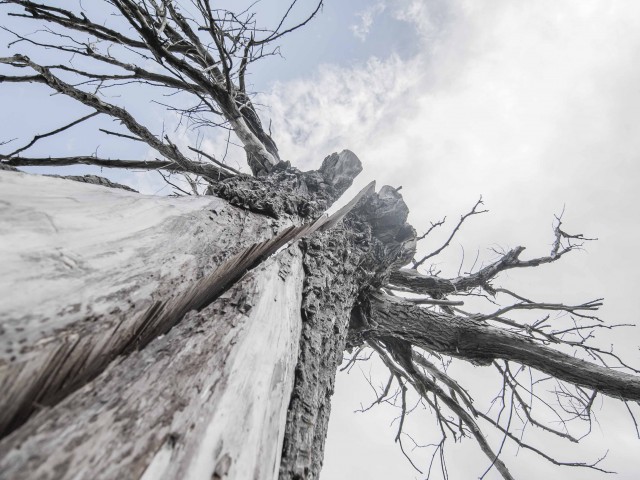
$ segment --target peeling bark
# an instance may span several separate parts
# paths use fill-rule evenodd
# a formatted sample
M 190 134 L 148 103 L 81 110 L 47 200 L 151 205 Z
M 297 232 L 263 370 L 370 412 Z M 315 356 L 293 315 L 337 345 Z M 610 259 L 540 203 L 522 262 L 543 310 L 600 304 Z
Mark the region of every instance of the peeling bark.
M 33 473 L 44 478 L 65 478 L 98 470 L 98 478 L 216 478 L 246 478 L 250 469 L 263 478 L 317 478 L 321 466 L 335 372 L 341 360 L 351 312 L 361 290 L 388 275 L 389 266 L 406 262 L 413 254 L 405 206 L 396 190 L 385 186 L 378 195 L 366 192 L 352 213 L 340 220 L 355 204 L 322 221 L 332 228 L 302 242 L 302 254 L 281 252 L 271 262 L 270 273 L 252 273 L 239 284 L 234 276 L 228 293 L 210 303 L 192 300 L 211 288 L 211 273 L 262 254 L 246 247 L 261 239 L 299 238 L 297 224 L 313 219 L 347 188 L 362 167 L 356 156 L 347 151 L 327 157 L 319 171 L 302 173 L 283 164 L 263 180 L 239 177 L 220 183 L 216 197 L 178 199 L 146 197 L 129 192 L 18 173 L 2 175 L 3 265 L 16 295 L 3 305 L 0 320 L 3 329 L 0 372 L 3 429 L 7 434 L 0 445 L 2 478 L 25 478 Z M 280 378 L 276 400 L 264 403 L 264 390 L 244 390 L 232 382 L 247 383 L 247 374 L 258 370 L 262 361 L 271 369 L 255 377 L 260 386 L 265 378 Z M 237 340 L 244 327 L 279 319 L 292 319 L 259 335 L 254 328 L 246 341 Z M 282 338 L 289 347 L 273 352 L 252 351 L 267 338 Z M 244 427 L 220 427 L 227 422 L 241 422 L 252 415 L 262 419 Z M 258 363 L 233 368 L 232 358 L 244 358 L 244 351 Z M 287 311 L 260 308 L 266 297 Z M 272 354 L 286 355 L 287 362 L 271 358 Z M 39 196 L 24 196 L 28 191 L 39 191 Z M 37 281 L 38 292 L 26 290 Z
M 0 282 L 2 290 L 13 294 L 4 297 L 0 314 L 0 391 L 0 427 L 4 432 L 13 429 L 28 417 L 35 405 L 50 405 L 96 375 L 129 344 L 137 331 L 157 313 L 159 307 L 188 292 L 199 278 L 248 245 L 273 236 L 284 224 L 233 207 L 219 199 L 211 197 L 180 199 L 145 197 L 133 193 L 20 173 L 5 173 L 0 178 L 2 247 L 0 251 L 3 273 Z
M 134 479 L 215 478 L 216 471 L 220 478 L 276 478 L 284 432 L 283 426 L 292 385 L 301 325 L 300 310 L 303 272 L 300 250 L 294 246 L 271 259 L 263 266 L 251 272 L 228 292 L 203 310 L 189 313 L 179 325 L 144 349 L 112 362 L 105 372 L 52 408 L 43 409 L 25 425 L 0 443 L 0 479 L 58 478 Z

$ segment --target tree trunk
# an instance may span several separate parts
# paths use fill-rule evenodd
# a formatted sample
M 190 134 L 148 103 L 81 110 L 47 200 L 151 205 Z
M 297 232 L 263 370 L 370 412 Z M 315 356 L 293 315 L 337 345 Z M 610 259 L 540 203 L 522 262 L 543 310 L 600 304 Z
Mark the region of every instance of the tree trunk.
M 276 171 L 267 179 L 236 178 L 215 187 L 221 197 L 159 198 L 117 189 L 15 172 L 0 172 L 1 284 L 6 296 L 0 311 L 0 428 L 0 478 L 317 478 L 321 467 L 335 373 L 342 357 L 351 312 L 364 285 L 413 256 L 413 231 L 406 223 L 406 207 L 395 190 L 387 187 L 371 195 L 342 224 L 267 255 L 306 227 L 291 227 L 313 218 L 349 186 L 361 168 L 356 155 L 346 152 L 328 157 L 318 172 Z M 339 218 L 331 218 L 325 224 L 334 227 Z
M 141 350 L 106 364 L 128 348 L 133 334 L 159 308 L 184 294 L 206 272 L 214 269 L 242 247 L 273 235 L 286 223 L 244 211 L 214 197 L 179 199 L 151 197 L 62 180 L 17 173 L 2 173 L 2 187 L 2 289 L 10 294 L 2 302 L 1 412 L 4 429 L 16 428 L 37 404 L 44 407 L 23 426 L 2 441 L 1 478 L 139 478 L 148 471 L 151 478 L 209 478 L 217 470 L 221 477 L 226 468 L 236 478 L 277 476 L 286 415 L 297 357 L 301 326 L 302 256 L 297 245 L 281 252 L 250 273 L 202 311 L 189 313 L 176 327 Z M 58 399 L 85 382 L 84 386 L 58 403 Z

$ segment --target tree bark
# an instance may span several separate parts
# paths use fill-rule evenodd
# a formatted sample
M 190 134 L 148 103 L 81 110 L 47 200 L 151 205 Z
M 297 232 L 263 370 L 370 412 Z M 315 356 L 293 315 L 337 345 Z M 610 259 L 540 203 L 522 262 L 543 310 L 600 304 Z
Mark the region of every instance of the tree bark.
M 0 287 L 6 294 L 0 309 L 0 479 L 29 478 L 231 478 L 316 479 L 320 474 L 335 376 L 344 349 L 369 341 L 396 359 L 395 374 L 419 383 L 411 346 L 485 365 L 496 359 L 516 361 L 570 383 L 626 400 L 640 400 L 639 378 L 580 360 L 533 339 L 477 319 L 430 311 L 382 292 L 390 283 L 438 297 L 449 291 L 483 286 L 497 272 L 549 259 L 519 262 L 520 247 L 469 279 L 441 280 L 402 269 L 415 255 L 416 233 L 406 221 L 408 210 L 397 190 L 386 185 L 376 194 L 371 185 L 331 218 L 322 214 L 349 186 L 362 167 L 356 156 L 346 151 L 327 157 L 318 171 L 301 172 L 282 162 L 261 179 L 239 175 L 211 185 L 213 196 L 172 198 L 144 196 L 95 179 L 98 184 L 0 171 Z
M 15 172 L 2 172 L 0 190 L 3 274 L 0 287 L 12 293 L 0 310 L 0 417 L 5 438 L 0 441 L 0 478 L 73 478 L 80 476 L 100 478 L 317 478 L 321 467 L 335 373 L 342 358 L 351 311 L 363 287 L 413 255 L 412 230 L 406 223 L 406 207 L 395 190 L 385 186 L 378 195 L 369 190 L 349 217 L 325 222 L 331 228 L 277 252 L 261 264 L 246 259 L 256 254 L 256 242 L 291 237 L 293 225 L 312 219 L 348 187 L 362 167 L 353 153 L 345 152 L 328 157 L 319 171 L 302 173 L 284 168 L 261 180 L 239 176 L 215 187 L 221 197 L 169 198 L 147 197 L 128 191 Z M 239 279 L 249 264 L 258 265 Z
M 8 295 L 0 313 L 2 336 L 0 373 L 2 421 L 6 431 L 19 426 L 38 404 L 41 410 L 1 442 L 0 478 L 210 478 L 218 476 L 276 478 L 301 329 L 302 254 L 297 244 L 281 251 L 204 309 L 188 313 L 177 326 L 142 349 L 120 357 L 148 313 L 184 294 L 202 277 L 247 245 L 271 237 L 289 223 L 239 209 L 216 197 L 159 198 L 58 179 L 10 172 L 1 174 L 2 288 Z
M 0 281 L 3 291 L 12 293 L 4 298 L 0 319 L 3 333 L 0 337 L 1 386 L 0 425 L 5 432 L 20 424 L 31 412 L 34 404 L 49 405 L 92 378 L 119 354 L 132 347 L 131 342 L 137 332 L 166 305 L 186 294 L 198 279 L 247 245 L 272 236 L 284 223 L 238 209 L 215 197 L 180 199 L 144 197 L 134 193 L 19 173 L 5 173 L 2 177 L 2 246 L 0 252 L 4 273 Z
M 0 478 L 24 479 L 31 478 L 167 479 L 184 478 L 277 478 L 285 421 L 297 358 L 301 325 L 300 308 L 303 272 L 299 248 L 291 247 L 252 272 L 220 298 L 199 312 L 191 312 L 177 326 L 142 350 L 116 360 L 99 376 L 52 408 L 44 409 L 1 443 Z

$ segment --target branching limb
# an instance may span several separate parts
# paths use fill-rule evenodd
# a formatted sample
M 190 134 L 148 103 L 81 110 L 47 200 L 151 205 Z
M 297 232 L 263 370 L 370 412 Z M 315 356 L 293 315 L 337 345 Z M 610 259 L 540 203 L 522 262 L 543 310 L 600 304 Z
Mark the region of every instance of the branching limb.
M 200 102 L 197 108 L 170 108 L 188 119 L 190 128 L 215 127 L 223 123 L 235 132 L 246 152 L 249 165 L 255 175 L 266 173 L 280 160 L 277 148 L 269 133 L 265 131 L 245 86 L 246 69 L 250 64 L 275 53 L 278 47 L 267 48 L 285 35 L 307 24 L 321 9 L 322 1 L 318 2 L 315 9 L 302 21 L 292 26 L 285 25 L 297 1 L 292 2 L 274 31 L 257 27 L 254 14 L 248 9 L 238 14 L 222 9 L 212 8 L 209 0 L 191 0 L 199 16 L 184 15 L 180 10 L 184 7 L 173 2 L 148 0 L 114 0 L 109 2 L 132 29 L 126 31 L 91 19 L 83 10 L 77 14 L 70 9 L 24 0 L 7 0 L 2 3 L 24 8 L 24 12 L 10 11 L 8 15 L 50 25 L 37 33 L 54 39 L 42 41 L 12 32 L 17 39 L 11 46 L 24 41 L 38 48 L 52 49 L 72 55 L 68 65 L 39 65 L 20 55 L 14 56 L 11 64 L 16 67 L 31 66 L 38 75 L 1 75 L 0 82 L 34 82 L 43 83 L 99 111 L 119 118 L 135 137 L 139 137 L 167 158 L 185 167 L 181 153 L 167 142 L 155 140 L 131 129 L 131 123 L 112 105 L 107 105 L 109 113 L 85 96 L 71 93 L 71 89 L 83 84 L 96 86 L 95 99 L 99 90 L 128 83 L 134 83 L 196 95 Z M 72 62 L 75 55 L 98 63 L 101 68 L 78 69 Z M 79 82 L 64 84 L 55 74 L 56 70 L 82 78 Z M 149 69 L 139 67 L 138 62 L 129 60 L 131 56 L 142 58 L 145 62 L 157 65 Z M 213 48 L 199 35 L 199 31 L 207 31 L 213 40 Z M 104 66 L 126 70 L 126 74 L 104 72 Z M 223 116 L 222 123 L 211 118 Z
M 217 160 L 216 158 L 209 154 L 203 151 L 190 146 L 188 148 L 192 151 L 199 154 L 203 156 L 215 164 L 240 176 L 241 172 Z
M 129 112 L 122 108 L 105 102 L 93 94 L 81 90 L 63 81 L 52 73 L 49 69 L 33 62 L 27 57 L 23 55 L 15 55 L 12 57 L 0 58 L 0 62 L 16 67 L 30 67 L 41 75 L 47 85 L 57 92 L 67 96 L 112 117 L 117 118 L 133 135 L 143 139 L 146 143 L 164 156 L 180 165 L 187 170 L 191 162 L 174 146 L 162 142 L 145 127 L 138 122 Z
M 389 279 L 391 289 L 394 286 L 406 288 L 415 293 L 427 294 L 439 299 L 447 295 L 469 292 L 478 288 L 485 289 L 490 295 L 495 295 L 496 291 L 489 283 L 500 273 L 509 269 L 533 267 L 554 262 L 569 252 L 581 248 L 584 241 L 596 240 L 592 238 L 586 238 L 583 234 L 573 235 L 568 234 L 561 229 L 561 217 L 556 217 L 556 222 L 554 226 L 554 241 L 550 255 L 522 261 L 519 257 L 526 248 L 521 246 L 516 247 L 504 254 L 496 261 L 472 273 L 451 279 L 445 279 L 435 275 L 423 275 L 416 271 L 416 267 L 400 269 L 392 273 Z
M 515 310 L 550 310 L 567 312 L 584 318 L 597 319 L 596 317 L 579 313 L 583 311 L 597 311 L 603 304 L 601 298 L 578 305 L 567 305 L 556 303 L 546 303 L 526 301 L 503 307 L 493 313 L 486 315 L 477 315 L 473 318 L 478 321 L 484 321 L 498 318 L 508 312 Z
M 475 409 L 467 392 L 454 380 L 439 369 L 418 352 L 410 347 L 410 342 L 397 336 L 369 335 L 367 342 L 379 355 L 385 365 L 390 369 L 391 375 L 404 379 L 433 407 L 438 423 L 445 429 L 451 425 L 444 417 L 442 410 L 443 405 L 461 420 L 461 435 L 471 434 L 492 463 L 487 470 L 495 466 L 504 478 L 512 478 L 506 467 L 500 459 L 500 454 L 507 439 L 512 441 L 520 447 L 531 451 L 557 466 L 583 467 L 610 474 L 610 471 L 599 466 L 607 454 L 593 462 L 569 462 L 561 461 L 538 448 L 531 445 L 512 432 L 513 415 L 523 410 L 527 421 L 555 435 L 577 442 L 578 440 L 567 433 L 552 429 L 537 421 L 531 415 L 531 404 L 525 400 L 518 390 L 523 387 L 510 370 L 506 362 L 504 369 L 494 362 L 504 380 L 502 395 L 503 405 L 501 412 L 507 407 L 506 426 L 500 422 L 500 412 L 497 419 Z M 576 417 L 590 421 L 590 413 L 597 391 L 589 393 L 577 386 L 577 394 L 571 394 L 564 388 L 560 390 L 561 394 L 577 401 L 574 412 Z M 481 418 L 502 434 L 503 438 L 497 453 L 492 450 L 485 438 L 474 417 Z M 402 401 L 400 418 L 402 427 L 406 414 L 406 400 Z M 511 389 L 510 400 L 505 402 L 505 388 Z M 450 394 L 446 393 L 440 385 L 450 388 Z M 442 444 L 446 440 L 446 435 L 443 428 Z M 559 418 L 563 425 L 572 418 L 566 420 Z M 424 374 L 433 375 L 433 381 Z M 425 369 L 425 373 L 421 373 L 419 366 Z M 428 399 L 430 394 L 434 396 L 433 400 Z M 379 317 L 373 318 L 378 324 Z M 538 398 L 533 392 L 525 389 Z M 407 456 L 414 466 L 412 459 Z M 553 407 L 547 404 L 554 411 Z
M 27 144 L 25 146 L 21 147 L 6 155 L 6 157 L 12 157 L 16 155 L 21 152 L 26 150 L 32 146 L 41 139 L 52 136 L 64 131 L 89 119 L 99 114 L 97 111 L 92 113 L 63 126 L 43 134 L 35 135 L 31 141 Z
M 467 318 L 436 313 L 380 293 L 371 295 L 369 316 L 376 326 L 375 331 L 371 331 L 367 334 L 401 339 L 415 346 L 459 358 L 479 364 L 488 364 L 500 358 L 529 366 L 566 382 L 595 390 L 612 397 L 636 401 L 640 400 L 640 377 L 587 362 L 553 349 L 529 337 Z
M 360 359 L 360 354 L 366 349 L 363 347 L 359 347 L 356 351 L 352 356 L 344 367 L 340 368 L 340 371 L 345 371 L 350 372 L 351 368 L 359 361 L 366 361 L 370 359 L 371 355 L 371 352 L 368 356 L 361 358 Z
M 552 456 L 547 454 L 540 449 L 532 446 L 529 444 L 524 442 L 507 428 L 502 426 L 497 422 L 486 414 L 479 412 L 478 416 L 503 433 L 507 437 L 520 447 L 532 451 L 549 462 L 559 466 L 582 467 L 591 469 L 605 473 L 616 473 L 610 470 L 606 470 L 598 466 L 606 457 L 606 454 L 595 461 L 591 463 L 583 462 L 565 462 L 559 461 Z
M 483 205 L 482 196 L 480 198 L 469 212 L 462 216 L 450 235 L 443 245 L 431 253 L 425 256 L 421 259 L 417 261 L 413 260 L 413 269 L 417 269 L 419 267 L 427 260 L 437 255 L 447 247 L 466 219 L 471 216 L 488 212 L 488 210 L 478 210 L 479 206 Z M 442 220 L 443 221 L 431 225 L 431 227 L 420 239 L 425 237 L 436 227 L 443 224 L 446 218 Z
M 0 154 L 0 164 L 18 167 L 30 167 L 37 166 L 54 167 L 76 165 L 93 165 L 108 168 L 116 168 L 142 170 L 158 170 L 160 169 L 177 172 L 197 174 L 210 179 L 221 179 L 230 178 L 233 174 L 209 164 L 190 162 L 187 168 L 172 161 L 166 160 L 132 160 L 106 159 L 90 156 L 26 158 L 27 157 L 7 157 Z
M 379 354 L 387 367 L 397 375 L 405 378 L 424 399 L 429 393 L 433 394 L 464 423 L 482 450 L 492 462 L 505 480 L 514 480 L 503 461 L 494 453 L 473 417 L 470 413 L 436 384 L 416 368 L 412 360 L 410 347 L 405 342 L 398 342 L 391 339 L 386 339 L 382 341 L 390 352 L 393 360 L 380 345 L 373 342 L 368 342 Z
M 430 226 L 426 232 L 416 238 L 416 242 L 422 240 L 428 236 L 432 231 L 438 227 L 442 226 L 445 223 L 446 219 L 446 215 L 443 219 L 434 223 L 430 221 Z

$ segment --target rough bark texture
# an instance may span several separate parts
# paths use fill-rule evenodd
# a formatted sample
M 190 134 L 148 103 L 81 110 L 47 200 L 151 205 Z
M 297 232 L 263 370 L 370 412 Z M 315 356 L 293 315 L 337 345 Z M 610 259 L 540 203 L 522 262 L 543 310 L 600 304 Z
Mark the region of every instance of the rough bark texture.
M 320 472 L 335 376 L 344 349 L 366 343 L 386 346 L 401 368 L 420 379 L 411 356 L 412 346 L 484 365 L 498 358 L 522 363 L 563 380 L 628 400 L 640 400 L 639 378 L 590 364 L 538 342 L 480 320 L 430 311 L 382 293 L 381 287 L 402 286 L 437 299 L 455 291 L 484 287 L 501 270 L 553 261 L 550 257 L 520 263 L 521 246 L 475 274 L 448 280 L 401 269 L 415 254 L 416 233 L 406 221 L 408 209 L 397 190 L 386 185 L 376 194 L 371 185 L 332 218 L 322 213 L 347 189 L 362 167 L 356 156 L 346 151 L 327 157 L 318 171 L 301 172 L 280 161 L 262 178 L 239 175 L 213 183 L 207 197 L 174 199 L 143 196 L 97 180 L 100 186 L 7 171 L 0 174 L 0 288 L 7 294 L 0 310 L 0 478 L 230 478 L 317 479 Z
M 304 243 L 305 255 L 304 263 L 306 275 L 304 286 L 302 308 L 303 328 L 300 343 L 300 355 L 295 377 L 295 385 L 289 408 L 280 474 L 281 479 L 310 479 L 318 476 L 322 463 L 322 455 L 330 410 L 330 398 L 333 393 L 334 378 L 337 367 L 341 362 L 349 316 L 357 295 L 358 283 L 355 276 L 357 265 L 348 254 L 350 239 L 326 233 Z
M 296 373 L 294 389 L 288 414 L 286 432 L 280 471 L 280 479 L 317 479 L 321 469 L 336 370 L 342 360 L 351 313 L 361 293 L 371 285 L 380 283 L 391 267 L 405 264 L 415 253 L 415 231 L 406 222 L 408 211 L 399 194 L 392 187 L 383 187 L 379 193 L 372 196 L 345 219 L 344 227 L 312 238 L 304 242 L 306 274 L 302 307 L 303 328 L 300 346 L 300 356 Z
M 341 225 L 330 219 L 332 230 L 317 233 L 300 245 L 281 252 L 242 280 L 232 279 L 228 293 L 201 308 L 190 300 L 211 287 L 211 274 L 243 262 L 256 248 L 245 249 L 257 241 L 275 238 L 285 227 L 313 220 L 348 188 L 362 167 L 356 156 L 347 151 L 327 157 L 317 172 L 300 172 L 281 162 L 269 176 L 258 180 L 242 176 L 220 182 L 213 188 L 218 197 L 179 199 L 146 197 L 130 192 L 17 173 L 2 175 L 2 264 L 7 268 L 0 287 L 17 292 L 1 308 L 0 374 L 2 426 L 6 435 L 0 446 L 1 478 L 70 478 L 76 476 L 142 478 L 317 478 L 321 466 L 335 372 L 341 360 L 350 316 L 359 293 L 389 275 L 389 267 L 406 263 L 413 254 L 413 229 L 406 224 L 407 209 L 397 192 L 389 187 L 364 198 Z
M 99 373 L 107 364 L 126 349 L 142 326 L 156 315 L 160 307 L 190 291 L 197 280 L 247 245 L 271 237 L 282 227 L 274 220 L 238 209 L 217 198 L 178 199 L 145 197 L 133 193 L 20 173 L 4 173 L 0 179 L 1 211 L 0 229 L 1 235 L 0 262 L 3 266 L 0 288 L 13 294 L 4 297 L 0 314 L 0 403 L 0 428 L 5 432 L 24 422 L 35 406 L 52 404 Z
M 300 310 L 303 272 L 300 249 L 294 245 L 246 275 L 244 279 L 213 303 L 199 312 L 192 311 L 169 333 L 155 340 L 146 348 L 112 362 L 105 372 L 52 408 L 42 410 L 23 427 L 4 439 L 0 445 L 0 479 L 53 479 L 64 478 L 129 479 L 276 478 L 288 401 L 291 391 L 301 325 Z

